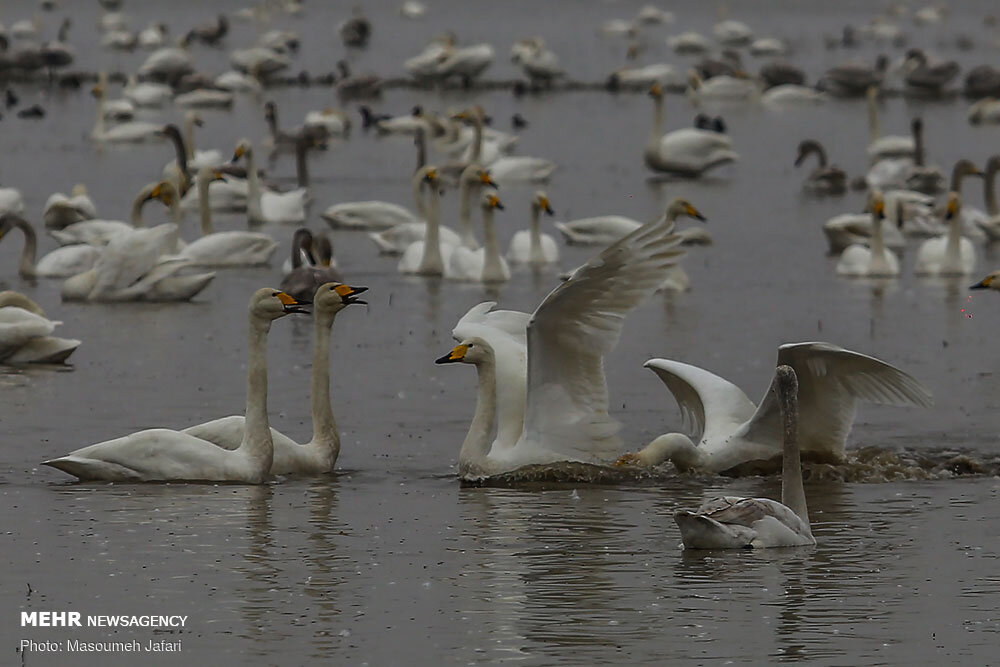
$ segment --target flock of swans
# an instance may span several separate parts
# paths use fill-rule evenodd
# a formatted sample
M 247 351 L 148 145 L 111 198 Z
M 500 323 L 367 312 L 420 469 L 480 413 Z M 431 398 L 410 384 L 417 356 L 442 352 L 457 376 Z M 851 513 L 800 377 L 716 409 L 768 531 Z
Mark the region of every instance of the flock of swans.
M 149 49 L 151 54 L 113 100 L 111 78 L 102 72 L 93 87 L 97 119 L 88 140 L 99 146 L 162 142 L 169 160 L 137 194 L 125 219 L 103 219 L 83 184 L 48 198 L 39 220 L 57 247 L 39 258 L 39 235 L 17 189 L 0 187 L 0 242 L 16 231 L 24 238 L 17 273 L 24 279 L 60 279 L 62 300 L 83 302 L 185 301 L 205 292 L 219 271 L 269 265 L 281 239 L 264 231 L 290 226 L 291 248 L 277 289 L 259 288 L 250 300 L 246 412 L 179 429 L 150 429 L 91 445 L 43 462 L 82 480 L 138 482 L 182 481 L 260 483 L 277 475 L 319 475 L 334 472 L 341 446 L 331 398 L 330 351 L 333 320 L 369 288 L 347 284 L 335 259 L 330 235 L 363 232 L 398 274 L 495 286 L 512 280 L 511 265 L 558 266 L 561 245 L 542 223 L 555 209 L 547 186 L 559 169 L 552 159 L 514 154 L 519 136 L 495 129 L 482 105 L 438 112 L 418 106 L 397 117 L 359 106 L 364 131 L 412 137 L 417 153 L 412 206 L 382 199 L 334 203 L 320 213 L 328 232 L 311 232 L 310 153 L 347 138 L 353 122 L 345 110 L 310 111 L 300 126 L 282 130 L 275 103 L 259 98 L 269 81 L 290 66 L 298 45 L 294 32 L 260 30 L 255 44 L 231 52 L 233 70 L 214 77 L 195 72 L 193 44 L 216 48 L 228 38 L 231 18 L 255 21 L 263 28 L 274 14 L 300 15 L 301 3 L 265 1 L 252 9 L 194 27 L 173 47 L 165 25 L 130 33 L 125 15 L 109 10 L 101 19 L 102 44 L 111 49 Z M 615 214 L 554 222 L 565 243 L 600 247 L 589 261 L 566 273 L 532 313 L 498 309 L 494 300 L 476 304 L 454 325 L 454 345 L 436 364 L 470 364 L 477 370 L 475 413 L 458 454 L 458 475 L 465 482 L 480 482 L 538 467 L 573 463 L 651 472 L 665 465 L 682 472 L 745 474 L 781 464 L 782 500 L 725 497 L 674 515 L 686 547 L 738 548 L 813 545 L 799 459 L 843 462 L 858 402 L 921 407 L 932 405 L 931 392 L 912 376 L 880 359 L 821 341 L 780 345 L 773 381 L 757 405 L 737 386 L 707 370 L 668 358 L 645 362 L 676 399 L 687 433 L 666 433 L 628 454 L 611 411 L 604 364 L 632 311 L 659 291 L 688 289 L 683 246 L 713 241 L 703 228 L 678 229 L 678 219 L 706 220 L 690 201 L 675 197 L 657 218 L 645 223 Z M 852 181 L 816 139 L 801 139 L 794 161 L 798 167 L 814 156 L 818 164 L 802 185 L 813 196 L 837 196 L 855 188 L 868 190 L 866 211 L 833 218 L 823 226 L 840 276 L 890 278 L 901 275 L 899 255 L 910 238 L 918 238 L 916 274 L 964 277 L 976 271 L 976 244 L 1000 238 L 1000 215 L 994 190 L 1000 155 L 980 167 L 962 158 L 949 175 L 927 162 L 922 118 L 913 118 L 909 135 L 882 135 L 877 106 L 894 78 L 910 93 L 938 95 L 959 75 L 958 67 L 911 48 L 896 64 L 883 57 L 872 67 L 854 62 L 830 68 L 815 88 L 784 57 L 788 46 L 779 39 L 759 38 L 742 22 L 723 19 L 713 30 L 714 40 L 688 30 L 666 41 L 675 52 L 703 58 L 686 71 L 666 62 L 615 69 L 605 86 L 648 92 L 653 110 L 649 140 L 634 153 L 651 173 L 690 180 L 741 160 L 723 119 L 700 113 L 691 126 L 666 131 L 667 93 L 682 89 L 696 106 L 712 100 L 777 107 L 822 104 L 834 95 L 865 97 L 871 137 L 864 151 L 871 169 Z M 271 324 L 291 314 L 311 314 L 315 329 L 311 388 L 312 440 L 300 444 L 269 426 L 266 347 Z M 0 294 L 0 363 L 64 363 L 82 343 L 52 336 L 57 325 L 31 299 L 14 291 Z M 495 50 L 489 43 L 460 45 L 449 32 L 403 64 L 418 85 L 474 84 L 493 64 Z M 39 22 L 0 29 L 0 72 L 62 69 L 73 61 L 64 22 L 57 41 L 36 48 Z M 257 99 L 268 133 L 260 142 L 242 138 L 218 150 L 195 147 L 202 110 L 229 110 L 236 94 Z M 542 38 L 528 38 L 514 43 L 510 58 L 527 79 L 526 89 L 546 92 L 570 76 Z M 633 20 L 610 20 L 598 30 L 605 37 L 630 39 L 628 58 L 638 58 L 649 31 L 677 20 L 670 12 L 645 6 Z M 968 113 L 972 123 L 1000 122 L 1000 107 L 986 95 L 1000 95 L 1000 71 L 976 68 L 964 84 L 981 98 Z M 509 186 L 533 189 L 526 223 L 503 249 L 495 216 L 512 215 L 500 197 Z M 298 186 L 281 191 L 268 181 L 259 156 L 295 155 Z M 900 41 L 884 18 L 827 41 L 830 48 L 848 48 L 851 40 Z M 374 28 L 358 9 L 337 28 L 347 48 L 365 48 Z M 378 88 L 379 78 L 353 75 L 344 63 L 336 83 L 344 101 Z M 986 213 L 963 206 L 963 180 L 983 177 Z M 456 227 L 442 224 L 442 191 L 458 189 Z M 141 112 L 172 107 L 184 116 L 182 125 L 138 119 Z M 742 70 L 741 49 L 774 59 L 754 77 Z M 217 231 L 216 215 L 236 212 L 253 228 Z M 147 228 L 142 211 L 154 201 L 173 221 Z M 429 10 L 412 0 L 400 8 L 401 17 L 417 21 Z M 184 239 L 183 220 L 196 213 L 201 236 Z M 934 25 L 946 17 L 928 9 L 914 14 L 919 25 Z M 1000 271 L 971 287 L 1000 290 Z

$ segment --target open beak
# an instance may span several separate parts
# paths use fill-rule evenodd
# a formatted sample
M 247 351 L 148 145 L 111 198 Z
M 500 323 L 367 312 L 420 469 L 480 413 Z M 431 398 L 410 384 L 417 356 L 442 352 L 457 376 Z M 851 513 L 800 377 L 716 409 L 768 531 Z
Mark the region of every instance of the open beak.
M 342 285 L 337 286 L 336 290 L 341 297 L 343 302 L 346 305 L 357 304 L 369 305 L 366 301 L 355 298 L 355 295 L 360 294 L 367 291 L 370 288 L 359 286 Z
M 296 298 L 285 292 L 279 292 L 278 297 L 284 306 L 284 312 L 287 314 L 297 313 L 306 314 L 310 314 L 310 311 L 302 306 L 311 305 L 311 301 Z

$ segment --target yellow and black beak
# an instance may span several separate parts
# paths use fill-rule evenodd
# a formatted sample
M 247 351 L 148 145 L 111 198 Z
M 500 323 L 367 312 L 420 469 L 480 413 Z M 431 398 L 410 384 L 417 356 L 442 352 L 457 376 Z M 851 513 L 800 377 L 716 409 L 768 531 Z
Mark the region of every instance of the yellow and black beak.
M 547 215 L 552 216 L 554 215 L 554 211 L 552 207 L 548 198 L 542 198 L 541 202 L 541 208 Z
M 480 174 L 480 180 L 481 184 L 490 186 L 497 190 L 499 189 L 499 185 L 497 184 L 488 170 L 483 170 Z
M 703 222 L 707 222 L 707 218 L 702 215 L 699 210 L 692 205 L 688 204 L 685 210 L 686 215 L 690 217 Z
M 242 146 L 238 146 L 235 150 L 232 158 L 230 163 L 236 163 L 245 154 L 245 150 Z
M 215 181 L 226 181 L 225 175 L 221 170 L 217 170 L 212 173 L 212 177 L 210 182 Z
M 452 349 L 449 353 L 435 360 L 435 364 L 440 364 L 457 363 L 463 361 L 468 350 L 468 345 L 458 345 Z
M 988 276 L 975 284 L 971 285 L 969 289 L 989 289 L 994 281 L 994 276 Z
M 295 313 L 309 314 L 311 312 L 302 306 L 311 305 L 311 302 L 307 300 L 298 299 L 285 292 L 278 292 L 277 297 L 282 303 L 284 307 L 284 312 L 288 314 Z
M 500 210 L 504 210 L 505 207 L 496 195 L 491 195 L 488 200 L 491 208 Z
M 884 201 L 880 200 L 875 203 L 874 211 L 876 214 L 878 219 L 881 220 L 885 218 L 885 210 Z
M 655 97 L 659 97 L 663 95 L 662 87 L 658 83 L 654 83 L 650 88 L 648 92 L 649 95 Z
M 345 305 L 357 304 L 368 305 L 366 301 L 359 299 L 353 297 L 358 294 L 365 292 L 370 288 L 359 286 L 352 286 L 344 284 L 336 286 L 335 291 L 341 296 L 342 300 Z
M 424 177 L 425 181 L 432 184 L 435 183 L 439 180 L 439 174 L 436 168 L 428 169 Z

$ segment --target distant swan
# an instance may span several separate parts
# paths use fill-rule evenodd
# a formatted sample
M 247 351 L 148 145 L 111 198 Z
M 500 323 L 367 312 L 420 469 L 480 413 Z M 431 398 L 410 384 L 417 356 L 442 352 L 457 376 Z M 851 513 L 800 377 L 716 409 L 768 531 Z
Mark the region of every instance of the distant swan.
M 495 228 L 494 211 L 505 209 L 498 197 L 492 193 L 483 193 L 481 200 L 481 207 L 484 231 L 484 247 L 474 250 L 461 245 L 454 248 L 445 264 L 444 277 L 449 279 L 487 283 L 505 282 L 510 279 L 510 270 L 506 260 L 501 256 L 499 242 Z
M 958 192 L 949 192 L 945 215 L 948 228 L 944 235 L 926 240 L 919 247 L 914 272 L 918 275 L 944 276 L 951 275 L 965 275 L 974 273 L 976 265 L 976 253 L 972 241 L 962 235 L 961 198 Z
M 654 465 L 670 460 L 678 469 L 712 472 L 730 471 L 767 462 L 781 452 L 781 432 L 774 400 L 769 391 L 756 407 L 739 388 L 724 379 L 698 367 L 666 359 L 652 359 L 644 364 L 658 375 L 676 399 L 685 423 L 691 427 L 698 446 L 685 434 L 673 433 L 660 436 L 638 453 L 625 455 L 618 462 Z M 931 393 L 913 377 L 878 359 L 825 342 L 807 342 L 780 345 L 777 365 L 789 365 L 795 370 L 800 386 L 799 397 L 802 419 L 799 435 L 803 452 L 821 460 L 838 462 L 844 460 L 846 439 L 854 422 L 857 402 L 861 400 L 883 404 L 931 406 Z
M 553 236 L 541 232 L 540 214 L 543 210 L 549 216 L 555 215 L 546 192 L 539 191 L 532 197 L 531 208 L 530 226 L 528 230 L 520 230 L 513 235 L 506 258 L 511 262 L 516 263 L 545 264 L 558 262 L 559 258 L 558 246 Z
M 810 173 L 804 185 L 805 190 L 818 194 L 843 194 L 847 187 L 847 177 L 844 171 L 834 165 L 828 165 L 826 151 L 817 140 L 809 139 L 800 142 L 795 163 L 796 167 L 800 166 L 810 154 L 816 154 L 819 161 L 818 167 Z
M 303 186 L 288 192 L 278 192 L 266 189 L 261 184 L 253 149 L 251 142 L 246 138 L 238 143 L 234 155 L 234 161 L 244 156 L 247 162 L 247 182 L 248 186 L 247 209 L 249 221 L 259 223 L 300 224 L 306 220 L 307 191 Z
M 418 222 L 406 222 L 380 232 L 371 232 L 367 234 L 379 249 L 380 253 L 394 255 L 403 253 L 410 244 L 424 239 L 428 227 L 423 219 Z M 421 218 L 426 218 L 426 208 L 422 192 L 428 170 L 435 170 L 435 166 L 425 166 L 416 171 L 412 180 L 413 193 L 416 210 Z M 461 242 L 459 235 L 450 228 L 440 225 L 439 232 L 442 243 L 449 245 L 457 245 Z
M 777 366 L 771 392 L 777 397 L 771 401 L 777 404 L 776 417 L 781 421 L 783 448 L 781 502 L 765 498 L 720 497 L 707 501 L 694 512 L 682 510 L 673 514 L 686 549 L 756 548 L 810 546 L 816 544 L 810 525 L 802 477 L 798 438 L 798 385 L 795 372 L 789 365 Z
M 844 250 L 836 267 L 836 272 L 840 275 L 855 277 L 894 277 L 900 274 L 899 260 L 893 252 L 885 246 L 883 239 L 883 222 L 885 218 L 885 204 L 882 192 L 875 190 L 868 199 L 872 219 L 870 245 L 851 245 Z M 897 217 L 895 221 L 898 227 L 902 227 L 902 206 L 897 205 L 895 209 Z
M 654 98 L 654 112 L 653 125 L 644 153 L 645 164 L 651 170 L 690 177 L 696 177 L 717 166 L 738 160 L 739 156 L 732 149 L 731 139 L 726 135 L 710 131 L 693 128 L 686 128 L 663 135 L 663 90 L 657 83 L 650 88 L 649 94 Z
M 55 278 L 68 277 L 87 270 L 93 267 L 101 253 L 101 248 L 85 244 L 76 244 L 58 248 L 45 255 L 36 264 L 37 248 L 37 236 L 32 226 L 17 214 L 9 213 L 0 216 L 0 240 L 13 228 L 18 228 L 25 237 L 18 272 L 21 277 L 31 279 L 38 277 L 47 278 Z
M 250 301 L 249 354 L 246 415 L 246 426 L 239 446 L 231 451 L 184 432 L 167 429 L 149 429 L 75 450 L 69 454 L 43 463 L 84 480 L 135 482 L 170 481 L 221 481 L 259 484 L 267 479 L 272 463 L 274 449 L 267 416 L 267 366 L 266 357 L 267 337 L 272 322 L 290 313 L 306 312 L 294 298 L 277 290 L 266 288 L 256 291 Z
M 81 340 L 65 339 L 51 336 L 54 330 L 61 322 L 47 319 L 41 308 L 29 298 L 16 292 L 5 291 L 0 293 L 0 363 L 11 365 L 30 363 L 62 363 L 80 346 Z

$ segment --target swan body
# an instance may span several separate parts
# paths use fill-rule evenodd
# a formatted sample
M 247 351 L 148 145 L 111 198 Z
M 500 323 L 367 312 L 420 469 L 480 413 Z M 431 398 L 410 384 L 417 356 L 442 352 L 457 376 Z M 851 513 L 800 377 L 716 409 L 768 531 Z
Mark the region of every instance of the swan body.
M 926 240 L 919 247 L 914 271 L 918 275 L 943 276 L 972 274 L 976 271 L 976 253 L 972 241 L 962 235 L 961 202 L 957 192 L 950 192 L 946 211 L 947 231 L 944 235 Z
M 359 202 L 348 202 L 331 206 L 321 213 L 321 217 L 326 220 L 333 229 L 384 230 L 406 223 L 415 223 L 419 222 L 413 212 L 402 206 L 388 202 L 380 201 L 361 201 Z
M 624 456 L 622 461 L 655 466 L 670 459 L 678 469 L 711 472 L 738 471 L 741 466 L 751 466 L 771 460 L 781 452 L 781 432 L 775 400 L 769 391 L 758 407 L 737 387 L 726 380 L 698 367 L 666 359 L 652 359 L 644 365 L 657 374 L 676 399 L 685 423 L 693 432 L 694 440 L 678 432 L 658 437 L 640 452 Z M 778 365 L 790 365 L 797 375 L 799 386 L 799 408 L 802 417 L 799 438 L 802 452 L 823 461 L 844 461 L 846 440 L 855 419 L 856 407 L 859 400 L 882 404 L 928 406 L 933 402 L 930 392 L 913 377 L 878 359 L 825 342 L 781 344 L 778 351 Z
M 168 103 L 173 98 L 173 92 L 170 86 L 163 84 L 148 82 L 138 82 L 132 77 L 123 89 L 122 94 L 136 106 L 156 108 L 161 107 Z
M 459 476 L 464 480 L 479 480 L 530 465 L 568 461 L 595 462 L 610 459 L 619 448 L 618 425 L 608 414 L 608 398 L 602 358 L 615 346 L 626 314 L 653 293 L 682 251 L 677 246 L 680 240 L 673 232 L 675 214 L 645 225 L 615 244 L 576 271 L 568 281 L 555 288 L 536 309 L 527 327 L 527 364 L 523 427 L 515 439 L 504 442 L 499 437 L 512 438 L 510 424 L 498 423 L 498 362 L 496 350 L 481 335 L 466 339 L 436 363 L 471 363 L 477 365 L 479 384 L 476 412 L 459 456 Z M 689 203 L 677 199 L 670 209 L 700 215 Z M 497 428 L 498 439 L 492 438 L 494 424 Z
M 973 124 L 996 124 L 1000 123 L 1000 100 L 991 97 L 979 100 L 970 106 L 968 113 L 969 122 Z
M 736 76 L 724 75 L 715 76 L 706 81 L 702 81 L 696 73 L 692 73 L 691 84 L 688 93 L 693 100 L 744 100 L 756 97 L 760 94 L 759 85 L 753 80 Z
M 882 233 L 885 216 L 885 206 L 883 195 L 875 190 L 869 200 L 872 220 L 871 246 L 851 245 L 844 250 L 835 270 L 840 275 L 855 277 L 894 277 L 900 274 L 899 259 L 884 244 Z M 896 222 L 901 227 L 902 221 L 899 217 Z
M 209 441 L 184 432 L 167 429 L 150 429 L 76 450 L 65 456 L 42 462 L 83 480 L 138 482 L 165 481 L 220 481 L 259 484 L 267 479 L 273 460 L 274 449 L 267 414 L 267 374 L 266 353 L 267 337 L 272 321 L 293 312 L 305 312 L 294 298 L 275 290 L 265 288 L 254 293 L 250 303 L 250 358 L 247 389 L 246 425 L 239 446 L 232 450 L 224 449 Z
M 526 156 L 502 156 L 488 163 L 488 168 L 493 179 L 501 184 L 508 183 L 530 182 L 534 183 L 547 181 L 558 166 L 549 159 Z
M 846 173 L 838 167 L 828 164 L 826 152 L 823 146 L 816 140 L 808 139 L 800 142 L 796 159 L 794 163 L 796 167 L 800 166 L 810 154 L 817 154 L 819 165 L 807 178 L 804 185 L 806 191 L 816 194 L 843 194 L 847 188 L 847 180 Z
M 435 72 L 436 78 L 445 79 L 455 76 L 459 77 L 466 81 L 470 81 L 484 72 L 493 62 L 495 55 L 494 49 L 491 45 L 484 43 L 460 48 L 451 48 L 439 59 Z
M 808 87 L 794 84 L 782 84 L 768 89 L 761 96 L 761 103 L 768 107 L 774 108 L 824 104 L 828 101 L 829 95 Z
M 217 76 L 214 81 L 215 87 L 232 92 L 239 92 L 260 93 L 263 89 L 259 79 L 255 75 L 233 70 L 229 70 Z
M 307 130 L 315 128 L 321 128 L 327 135 L 344 137 L 349 133 L 351 126 L 351 121 L 343 111 L 328 108 L 321 111 L 311 111 L 306 114 L 303 128 Z
M 649 91 L 654 100 L 654 115 L 653 126 L 644 153 L 644 160 L 647 167 L 655 171 L 689 177 L 696 177 L 717 166 L 737 160 L 739 156 L 732 149 L 731 139 L 724 134 L 695 128 L 686 128 L 663 135 L 663 90 L 658 84 L 654 84 Z
M 608 215 L 554 223 L 556 228 L 563 236 L 567 244 L 576 245 L 607 245 L 613 243 L 640 227 L 642 223 L 624 216 L 614 215 Z
M 48 253 L 39 259 L 35 267 L 35 272 L 38 277 L 55 278 L 66 278 L 93 268 L 101 254 L 101 248 L 96 246 L 84 244 L 76 244 L 60 247 Z
M 782 476 L 782 502 L 761 498 L 722 497 L 708 501 L 694 512 L 683 510 L 674 513 L 674 518 L 680 530 L 684 547 L 688 549 L 755 548 L 812 546 L 817 543 L 811 531 L 803 484 L 798 439 L 798 385 L 795 372 L 790 366 L 782 365 L 777 368 L 771 391 L 778 406 L 778 417 L 781 421 L 783 447 Z
M 312 300 L 315 331 L 312 376 L 312 414 L 314 434 L 308 443 L 300 444 L 274 429 L 270 429 L 273 445 L 273 457 L 270 469 L 270 475 L 307 474 L 321 474 L 333 471 L 340 451 L 340 436 L 333 413 L 330 396 L 330 334 L 335 316 L 349 304 L 366 303 L 355 296 L 368 289 L 332 282 L 319 286 Z M 243 416 L 229 416 L 183 429 L 183 433 L 205 440 L 225 449 L 235 450 L 243 440 L 247 419 Z
M 51 335 L 60 322 L 47 319 L 44 315 L 17 305 L 4 305 L 4 298 L 0 303 L 0 364 L 12 365 L 30 363 L 63 363 L 82 342 L 78 340 L 58 338 Z
M 95 246 L 105 246 L 111 238 L 119 234 L 131 231 L 136 227 L 122 221 L 97 219 L 99 220 L 88 220 L 72 224 L 60 230 L 49 230 L 50 235 L 61 245 L 68 246 L 79 244 L 85 244 Z
M 97 211 L 93 202 L 89 197 L 84 186 L 76 185 L 69 197 L 61 193 L 55 193 L 48 198 L 43 210 L 43 221 L 46 228 L 53 229 L 61 229 L 70 224 L 97 218 Z
M 516 232 L 511 241 L 506 258 L 513 263 L 526 263 L 538 265 L 558 262 L 559 256 L 558 245 L 552 236 L 541 232 L 540 213 L 543 211 L 551 217 L 554 213 L 546 193 L 539 191 L 532 197 L 530 224 L 529 229 Z
M 720 43 L 727 46 L 742 46 L 747 45 L 753 40 L 753 32 L 746 24 L 739 21 L 731 20 L 725 20 L 718 23 L 713 26 L 713 34 Z
M 158 77 L 164 79 L 175 80 L 195 70 L 191 56 L 185 48 L 177 47 L 163 47 L 150 54 L 139 68 L 138 72 L 141 76 Z
M 672 65 L 665 63 L 657 63 L 640 67 L 619 69 L 612 73 L 609 78 L 611 85 L 642 87 L 647 87 L 657 83 L 666 87 L 677 87 L 685 85 L 685 80 L 681 73 Z
M 666 41 L 668 46 L 678 54 L 704 54 L 711 50 L 712 44 L 710 40 L 699 33 L 692 31 L 687 31 L 680 34 L 670 37 Z
M 306 205 L 308 194 L 305 187 L 282 193 L 266 190 L 261 185 L 252 145 L 249 140 L 243 139 L 239 143 L 234 154 L 235 158 L 245 157 L 247 162 L 247 182 L 248 186 L 247 203 L 247 213 L 251 222 L 264 223 L 299 224 L 306 220 Z
M 216 108 L 227 109 L 232 107 L 234 99 L 232 92 L 224 90 L 218 90 L 199 88 L 179 95 L 174 99 L 174 103 L 181 108 Z

